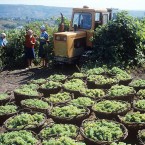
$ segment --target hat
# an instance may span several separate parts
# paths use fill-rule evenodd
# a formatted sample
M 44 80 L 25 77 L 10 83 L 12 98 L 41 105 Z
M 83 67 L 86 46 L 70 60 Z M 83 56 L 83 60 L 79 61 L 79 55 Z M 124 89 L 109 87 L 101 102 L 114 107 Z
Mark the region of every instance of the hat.
M 44 25 L 43 25 L 39 28 L 42 30 L 46 30 L 46 29 Z
M 30 29 L 26 32 L 31 32 L 29 33 L 33 34 L 33 31 Z
M 1 33 L 2 38 L 3 37 L 6 37 L 6 34 L 5 33 Z

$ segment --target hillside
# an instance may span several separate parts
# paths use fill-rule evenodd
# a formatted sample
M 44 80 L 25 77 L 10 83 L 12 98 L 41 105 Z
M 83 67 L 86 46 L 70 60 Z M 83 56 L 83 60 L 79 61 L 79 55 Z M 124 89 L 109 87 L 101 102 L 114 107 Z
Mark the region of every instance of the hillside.
M 64 16 L 70 18 L 72 10 L 72 8 L 56 7 L 49 6 L 27 5 L 8 5 L 0 4 L 0 18 L 26 18 L 26 17 L 30 18 L 43 19 L 49 18 L 53 16 L 56 17 L 54 16 L 59 16 L 61 11 L 64 15 Z
M 31 18 L 40 19 L 44 19 L 52 17 L 56 17 L 60 16 L 60 12 L 62 12 L 63 13 L 65 17 L 69 18 L 71 17 L 72 9 L 73 8 L 59 7 L 48 6 L 34 5 L 16 5 L 0 4 L 0 18 Z M 130 10 L 128 11 L 130 15 L 136 17 L 140 17 L 140 18 L 145 16 L 145 11 Z M 122 10 L 117 9 L 112 11 L 116 12 L 115 13 L 120 11 Z

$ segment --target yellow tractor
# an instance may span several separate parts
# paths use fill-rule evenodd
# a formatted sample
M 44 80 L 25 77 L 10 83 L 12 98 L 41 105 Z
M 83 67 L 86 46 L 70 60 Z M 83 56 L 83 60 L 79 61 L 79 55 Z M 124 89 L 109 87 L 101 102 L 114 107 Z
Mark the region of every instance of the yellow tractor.
M 97 9 L 93 9 L 86 6 L 82 7 L 84 8 L 73 8 L 72 16 L 70 26 L 69 31 L 63 32 L 64 25 L 63 20 L 63 15 L 59 30 L 61 32 L 54 33 L 54 60 L 57 62 L 62 63 L 66 63 L 70 64 L 75 62 L 84 54 L 85 50 L 88 50 L 88 48 L 92 48 L 92 43 L 90 40 L 90 39 L 93 35 L 93 31 L 100 25 L 106 24 L 110 20 L 112 15 L 111 10 L 112 9 L 100 9 L 102 10 Z

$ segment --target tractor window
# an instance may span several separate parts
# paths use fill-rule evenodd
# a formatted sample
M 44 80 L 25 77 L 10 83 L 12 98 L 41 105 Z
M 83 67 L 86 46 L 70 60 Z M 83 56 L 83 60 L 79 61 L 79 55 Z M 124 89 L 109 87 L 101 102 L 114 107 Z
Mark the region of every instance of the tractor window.
M 72 25 L 73 23 L 73 28 L 75 24 L 77 27 L 77 28 L 82 29 L 91 29 L 92 25 L 92 15 L 89 13 L 74 13 L 73 21 Z
M 103 24 L 107 24 L 108 22 L 108 18 L 109 18 L 108 14 L 103 14 Z
M 74 15 L 73 22 L 73 26 L 76 24 L 78 26 L 80 19 L 80 14 L 79 13 L 75 13 Z
M 100 21 L 100 13 L 96 13 L 95 16 L 95 21 Z
M 117 13 L 113 13 L 113 19 L 116 19 L 117 17 Z
M 98 11 L 95 15 L 95 29 L 100 25 L 102 24 L 101 17 L 101 13 L 98 13 Z

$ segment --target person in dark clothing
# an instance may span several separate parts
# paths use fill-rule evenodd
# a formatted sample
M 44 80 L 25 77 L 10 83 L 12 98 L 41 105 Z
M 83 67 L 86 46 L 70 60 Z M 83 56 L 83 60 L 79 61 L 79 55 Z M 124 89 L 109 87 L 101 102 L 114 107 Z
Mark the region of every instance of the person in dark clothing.
M 49 36 L 47 32 L 46 33 L 46 29 L 44 25 L 43 24 L 40 28 L 41 32 L 39 42 L 40 40 L 39 50 L 38 55 L 41 59 L 42 64 L 43 68 L 44 66 L 47 67 L 48 65 L 48 54 L 46 50 L 48 46 L 47 44 L 49 43 Z

